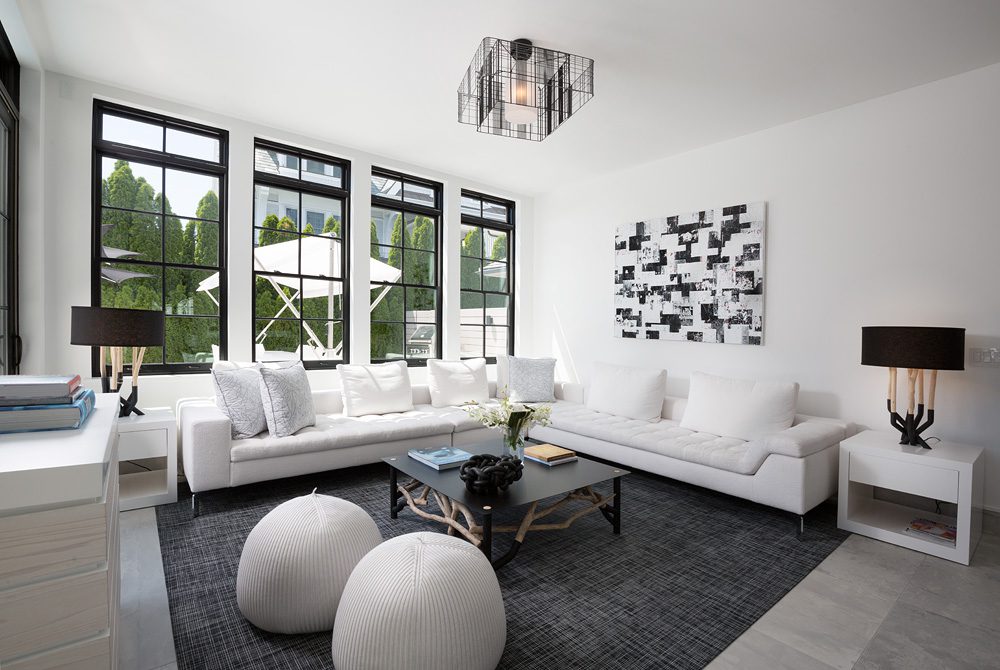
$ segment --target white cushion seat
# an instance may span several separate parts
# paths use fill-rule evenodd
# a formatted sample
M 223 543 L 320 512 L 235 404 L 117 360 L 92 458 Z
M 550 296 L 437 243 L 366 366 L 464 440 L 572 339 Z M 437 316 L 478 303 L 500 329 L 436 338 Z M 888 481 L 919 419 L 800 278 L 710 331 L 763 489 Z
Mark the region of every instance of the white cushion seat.
M 439 418 L 449 422 L 455 433 L 483 428 L 482 424 L 469 416 L 469 413 L 461 407 L 434 407 L 430 405 L 416 405 L 414 409 L 428 412 Z M 484 406 L 498 405 L 497 401 L 493 400 L 481 404 Z
M 314 493 L 285 501 L 266 514 L 249 533 L 241 553 L 236 580 L 237 604 L 242 614 L 256 626 L 269 632 L 291 634 L 332 630 L 341 596 L 353 569 L 366 554 L 381 543 L 382 539 L 376 524 L 362 508 L 346 500 Z
M 267 433 L 251 438 L 233 441 L 230 453 L 232 462 L 237 462 L 331 450 L 385 442 L 440 435 L 447 436 L 453 432 L 454 424 L 428 406 L 422 409 L 418 408 L 404 412 L 350 417 L 340 414 L 321 414 L 316 416 L 316 425 L 305 428 L 290 436 L 276 438 Z
M 492 670 L 497 667 L 505 647 L 506 623 L 503 599 L 495 571 L 482 551 L 460 538 L 441 533 L 421 532 L 395 537 L 377 546 L 360 560 L 348 579 L 339 603 L 331 641 L 333 665 L 339 670 L 371 670 L 387 668 L 405 668 L 410 670 Z

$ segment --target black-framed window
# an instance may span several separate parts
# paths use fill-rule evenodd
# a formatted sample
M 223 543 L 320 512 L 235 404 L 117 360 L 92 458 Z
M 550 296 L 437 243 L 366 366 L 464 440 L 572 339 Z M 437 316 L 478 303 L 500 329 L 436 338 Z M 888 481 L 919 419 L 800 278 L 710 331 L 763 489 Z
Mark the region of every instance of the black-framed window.
M 375 168 L 371 180 L 371 361 L 405 360 L 412 365 L 424 365 L 427 358 L 441 358 L 441 254 L 442 184 Z
M 92 300 L 96 306 L 161 310 L 165 313 L 164 345 L 147 349 L 141 370 L 147 373 L 197 372 L 207 370 L 215 358 L 226 358 L 226 228 L 228 131 L 98 100 L 94 104 L 93 129 L 93 209 Z M 127 363 L 132 352 L 126 349 Z
M 307 368 L 331 367 L 349 359 L 348 317 L 349 307 L 349 209 L 350 163 L 345 160 L 271 142 L 257 138 L 254 151 L 253 264 L 253 344 L 255 361 L 302 360 Z
M 0 375 L 16 374 L 19 370 L 21 355 L 21 341 L 18 331 L 18 192 L 19 122 L 18 115 L 20 66 L 4 29 L 0 25 Z
M 514 203 L 478 193 L 463 190 L 461 198 L 460 323 L 460 355 L 464 358 L 485 357 L 493 363 L 498 355 L 512 355 L 514 344 L 513 324 L 514 314 L 513 274 L 514 260 Z

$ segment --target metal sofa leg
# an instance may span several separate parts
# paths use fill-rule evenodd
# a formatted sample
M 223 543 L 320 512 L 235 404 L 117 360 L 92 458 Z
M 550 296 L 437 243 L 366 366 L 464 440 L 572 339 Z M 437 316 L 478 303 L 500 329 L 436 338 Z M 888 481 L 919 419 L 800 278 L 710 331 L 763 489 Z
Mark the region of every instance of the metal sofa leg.
M 200 514 L 200 498 L 194 493 L 192 493 L 191 498 L 191 502 L 192 518 L 197 518 Z
M 799 522 L 797 535 L 800 540 L 804 533 L 804 515 L 799 515 L 798 518 Z

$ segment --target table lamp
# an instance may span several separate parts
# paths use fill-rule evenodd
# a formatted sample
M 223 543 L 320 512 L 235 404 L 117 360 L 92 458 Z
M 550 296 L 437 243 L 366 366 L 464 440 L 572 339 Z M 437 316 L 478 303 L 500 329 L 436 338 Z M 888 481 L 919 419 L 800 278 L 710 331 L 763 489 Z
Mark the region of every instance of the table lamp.
M 138 397 L 138 376 L 147 346 L 162 346 L 164 337 L 164 313 L 159 311 L 79 306 L 73 306 L 71 320 L 71 345 L 97 346 L 101 349 L 99 355 L 103 393 L 119 391 L 124 364 L 123 347 L 132 347 L 132 387 L 128 399 L 121 399 L 120 417 L 125 417 L 132 413 L 143 414 L 136 406 Z
M 862 365 L 889 367 L 889 379 L 887 403 L 891 425 L 902 433 L 900 443 L 931 449 L 920 434 L 934 423 L 934 402 L 938 370 L 964 370 L 965 329 L 945 327 L 868 326 L 862 328 Z M 896 410 L 897 368 L 908 368 L 908 404 L 905 419 Z M 925 410 L 924 371 L 931 371 L 926 406 L 927 421 L 921 424 Z

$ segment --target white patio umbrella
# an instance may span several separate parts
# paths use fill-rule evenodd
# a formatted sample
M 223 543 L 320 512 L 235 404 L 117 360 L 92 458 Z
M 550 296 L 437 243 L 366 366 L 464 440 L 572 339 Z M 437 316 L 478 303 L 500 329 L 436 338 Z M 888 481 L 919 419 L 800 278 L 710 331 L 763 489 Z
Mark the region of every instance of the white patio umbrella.
M 301 316 L 294 301 L 300 297 L 304 299 L 323 297 L 329 297 L 329 317 L 333 316 L 333 297 L 342 293 L 342 284 L 338 282 L 308 278 L 301 280 L 301 297 L 299 278 L 273 275 L 265 277 L 285 304 L 256 337 L 261 341 L 273 323 L 286 309 L 297 318 Z M 316 236 L 302 236 L 301 241 L 301 270 L 302 274 L 342 277 L 340 239 Z M 296 267 L 299 261 L 299 245 L 297 239 L 254 248 L 254 269 L 259 272 L 268 273 Z M 371 281 L 392 284 L 400 279 L 401 271 L 375 258 L 370 258 L 369 263 Z M 204 292 L 215 302 L 211 291 L 219 286 L 219 273 L 214 273 L 198 284 L 198 290 Z M 312 345 L 326 351 L 331 349 L 332 341 L 325 344 L 307 323 L 302 323 Z M 391 287 L 387 286 L 372 302 L 372 310 L 382 300 Z M 292 289 L 295 293 L 289 298 L 282 289 L 283 285 Z M 336 345 L 332 353 L 339 351 L 341 345 Z

